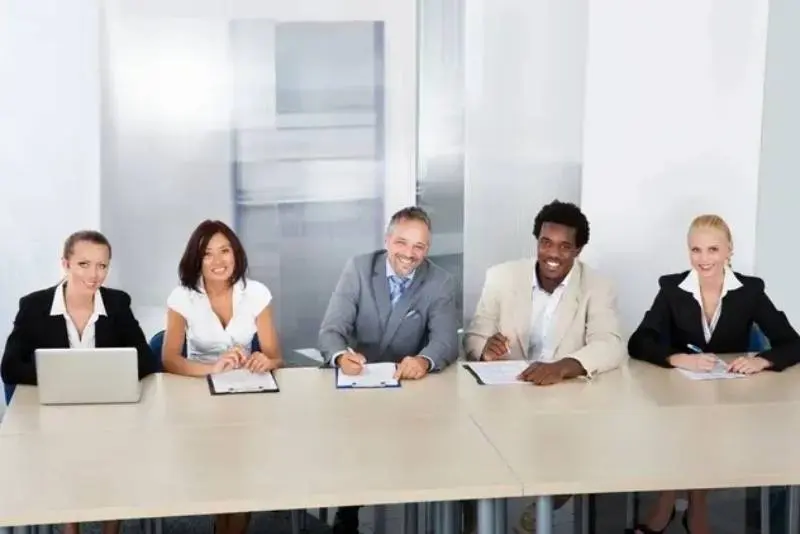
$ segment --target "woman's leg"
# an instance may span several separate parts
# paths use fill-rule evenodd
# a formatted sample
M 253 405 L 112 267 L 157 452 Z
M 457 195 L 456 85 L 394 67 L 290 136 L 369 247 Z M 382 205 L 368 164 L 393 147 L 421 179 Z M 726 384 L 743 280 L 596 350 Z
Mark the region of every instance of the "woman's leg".
M 228 533 L 226 534 L 245 534 L 248 529 L 251 517 L 251 513 L 240 513 L 232 514 L 229 516 Z
M 105 521 L 102 523 L 101 530 L 102 534 L 119 534 L 120 530 L 120 521 L 116 520 L 111 521 Z
M 656 503 L 651 509 L 644 524 L 652 530 L 657 531 L 663 530 L 669 522 L 673 512 L 677 495 L 675 491 L 663 491 L 659 493 Z
M 692 490 L 688 492 L 689 500 L 689 506 L 687 512 L 689 530 L 691 534 L 711 534 L 708 518 L 707 500 L 706 497 L 709 490 Z
M 64 525 L 63 530 L 63 534 L 80 534 L 80 527 L 78 523 L 69 523 Z
M 213 530 L 214 534 L 229 534 L 230 514 L 221 514 L 216 516 L 215 517 L 214 528 Z

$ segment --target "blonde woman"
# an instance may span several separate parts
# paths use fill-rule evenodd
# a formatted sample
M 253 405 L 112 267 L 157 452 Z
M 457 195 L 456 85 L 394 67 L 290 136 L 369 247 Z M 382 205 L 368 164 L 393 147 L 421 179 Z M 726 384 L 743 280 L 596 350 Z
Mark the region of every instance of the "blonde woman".
M 745 374 L 753 374 L 765 371 L 781 371 L 797 363 L 800 358 L 800 338 L 783 313 L 777 309 L 766 294 L 763 279 L 734 272 L 731 267 L 733 244 L 730 228 L 718 215 L 701 215 L 692 221 L 688 234 L 688 244 L 691 269 L 682 273 L 665 275 L 658 280 L 660 288 L 651 307 L 629 340 L 628 349 L 631 357 L 667 368 L 677 367 L 694 371 L 709 371 L 715 366 L 717 354 L 746 353 L 750 350 L 751 331 L 757 325 L 769 341 L 770 348 L 759 353 L 737 358 L 729 364 L 729 371 Z M 646 534 L 663 532 L 674 517 L 675 491 L 661 493 L 645 524 L 638 525 L 632 532 Z M 706 490 L 689 491 L 689 507 L 682 520 L 687 531 L 693 534 L 706 534 L 710 533 L 705 502 Z

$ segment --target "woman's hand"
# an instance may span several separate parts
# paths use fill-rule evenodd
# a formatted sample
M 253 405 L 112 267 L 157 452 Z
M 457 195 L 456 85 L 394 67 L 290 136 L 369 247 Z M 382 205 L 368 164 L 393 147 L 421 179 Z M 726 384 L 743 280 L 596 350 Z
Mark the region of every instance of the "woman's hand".
M 245 368 L 254 373 L 258 373 L 260 374 L 268 372 L 278 367 L 279 363 L 278 361 L 270 358 L 261 352 L 253 352 L 244 364 Z
M 730 372 L 749 375 L 761 372 L 767 369 L 771 366 L 771 362 L 760 356 L 742 356 L 737 358 L 730 364 L 729 369 Z
M 699 354 L 676 354 L 669 357 L 668 362 L 674 367 L 696 372 L 709 372 L 714 368 L 718 359 L 716 355 L 707 353 L 701 353 Z
M 211 373 L 214 374 L 232 370 L 240 368 L 245 362 L 245 355 L 243 349 L 237 346 L 220 355 L 217 360 L 212 366 Z

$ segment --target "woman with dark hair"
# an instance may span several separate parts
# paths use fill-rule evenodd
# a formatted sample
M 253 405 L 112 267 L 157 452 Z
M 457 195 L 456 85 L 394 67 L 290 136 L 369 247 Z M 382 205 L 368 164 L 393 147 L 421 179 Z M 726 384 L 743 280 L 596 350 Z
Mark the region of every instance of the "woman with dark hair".
M 248 266 L 246 253 L 236 234 L 222 221 L 205 220 L 191 234 L 179 264 L 179 286 L 173 290 L 168 299 L 167 324 L 162 351 L 163 366 L 168 372 L 190 376 L 203 376 L 243 367 L 255 373 L 265 373 L 282 365 L 281 351 L 272 318 L 270 290 L 260 282 L 245 278 Z M 250 520 L 250 513 L 220 514 L 215 519 L 214 534 L 245 534 Z M 255 333 L 261 349 L 251 353 L 251 343 Z M 185 342 L 186 356 L 181 353 Z
M 74 233 L 65 241 L 62 257 L 62 265 L 65 275 L 62 281 L 56 286 L 34 292 L 21 298 L 12 331 L 7 340 L 1 366 L 3 381 L 7 384 L 38 384 L 34 354 L 38 348 L 90 348 L 133 347 L 137 349 L 139 377 L 143 377 L 156 371 L 156 360 L 138 323 L 131 310 L 131 297 L 123 291 L 102 287 L 108 272 L 111 256 L 111 247 L 106 237 L 99 232 L 87 230 Z M 103 522 L 103 533 L 110 534 L 119 532 L 119 521 Z M 80 530 L 77 524 L 65 525 L 64 533 L 75 534 Z
M 167 325 L 162 352 L 164 367 L 169 372 L 191 376 L 202 376 L 242 367 L 258 373 L 268 372 L 282 365 L 282 357 L 270 307 L 272 297 L 268 288 L 260 282 L 245 278 L 248 265 L 246 254 L 238 237 L 228 226 L 219 221 L 206 220 L 199 225 L 191 235 L 179 264 L 180 285 L 172 291 L 168 299 Z M 256 333 L 261 350 L 251 353 L 251 343 Z M 187 355 L 181 354 L 185 342 Z

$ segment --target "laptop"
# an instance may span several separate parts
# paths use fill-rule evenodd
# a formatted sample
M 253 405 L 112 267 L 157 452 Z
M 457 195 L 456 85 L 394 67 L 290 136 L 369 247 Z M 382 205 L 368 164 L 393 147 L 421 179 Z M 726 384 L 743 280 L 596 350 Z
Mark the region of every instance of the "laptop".
M 72 404 L 137 403 L 141 398 L 141 386 L 138 376 L 138 361 L 136 348 L 90 348 L 88 349 L 36 349 L 35 356 L 40 404 L 51 405 Z

